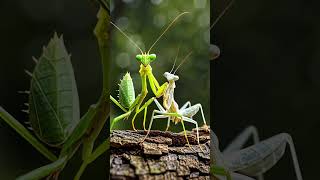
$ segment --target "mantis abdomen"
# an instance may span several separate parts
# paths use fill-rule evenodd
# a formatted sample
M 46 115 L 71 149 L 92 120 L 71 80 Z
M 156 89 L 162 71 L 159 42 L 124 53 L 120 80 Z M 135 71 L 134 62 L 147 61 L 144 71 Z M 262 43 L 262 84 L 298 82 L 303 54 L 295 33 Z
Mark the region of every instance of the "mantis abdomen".
M 120 81 L 119 88 L 119 101 L 121 105 L 125 108 L 129 108 L 133 103 L 135 99 L 135 92 L 133 82 L 131 77 L 129 73 L 126 73 Z

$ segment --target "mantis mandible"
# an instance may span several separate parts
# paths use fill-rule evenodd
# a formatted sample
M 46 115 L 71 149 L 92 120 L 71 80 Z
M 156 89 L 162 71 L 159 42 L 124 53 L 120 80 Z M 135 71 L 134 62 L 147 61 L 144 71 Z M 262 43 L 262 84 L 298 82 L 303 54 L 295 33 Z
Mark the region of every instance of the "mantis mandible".
M 183 12 L 176 17 L 166 28 L 156 40 L 147 52 L 143 52 L 139 46 L 125 33 L 117 26 L 111 22 L 111 24 L 115 27 L 135 46 L 140 50 L 141 54 L 136 55 L 136 59 L 140 64 L 140 68 L 139 72 L 141 80 L 142 85 L 140 94 L 135 98 L 133 97 L 132 101 L 128 100 L 129 103 L 125 104 L 121 102 L 119 102 L 114 98 L 110 94 L 110 99 L 119 107 L 125 112 L 125 113 L 118 116 L 113 119 L 111 123 L 110 130 L 112 130 L 115 123 L 122 119 L 129 117 L 134 110 L 135 113 L 131 121 L 132 123 L 132 128 L 136 131 L 134 123 L 136 117 L 142 110 L 146 111 L 144 112 L 143 127 L 146 131 L 145 125 L 147 109 L 150 104 L 154 101 L 155 97 L 157 98 L 161 97 L 163 95 L 164 91 L 169 84 L 166 82 L 160 86 L 156 78 L 154 77 L 150 63 L 156 60 L 156 54 L 149 54 L 154 46 L 160 39 L 178 19 L 189 12 Z M 150 87 L 152 91 L 155 96 L 151 98 L 142 105 L 143 102 L 148 92 L 147 85 L 147 79 L 148 79 Z M 121 91 L 127 95 L 132 94 L 135 90 L 131 88 L 127 88 L 128 91 Z M 123 97 L 129 97 L 125 96 Z

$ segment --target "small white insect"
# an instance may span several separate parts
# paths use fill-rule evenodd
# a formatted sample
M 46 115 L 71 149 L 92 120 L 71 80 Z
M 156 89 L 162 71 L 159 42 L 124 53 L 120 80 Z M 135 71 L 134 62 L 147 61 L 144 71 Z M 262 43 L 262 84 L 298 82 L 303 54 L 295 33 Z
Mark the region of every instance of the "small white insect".
M 195 124 L 197 132 L 197 140 L 198 144 L 200 144 L 199 139 L 198 122 L 193 119 L 193 116 L 199 112 L 200 109 L 204 125 L 207 126 L 202 106 L 200 103 L 193 105 L 191 105 L 190 101 L 187 101 L 180 109 L 178 104 L 175 100 L 174 97 L 175 81 L 179 80 L 179 76 L 175 75 L 175 73 L 192 52 L 190 52 L 182 61 L 177 68 L 172 74 L 173 68 L 174 70 L 175 62 L 170 72 L 165 72 L 164 75 L 168 82 L 168 85 L 164 92 L 163 97 L 163 106 L 159 103 L 157 99 L 153 99 L 159 109 L 153 111 L 146 137 L 147 137 L 149 133 L 154 119 L 164 118 L 168 118 L 166 131 L 168 130 L 170 125 L 170 121 L 174 122 L 176 124 L 180 122 L 181 122 L 188 145 L 190 146 L 187 136 L 184 124 L 184 121 L 187 122 Z

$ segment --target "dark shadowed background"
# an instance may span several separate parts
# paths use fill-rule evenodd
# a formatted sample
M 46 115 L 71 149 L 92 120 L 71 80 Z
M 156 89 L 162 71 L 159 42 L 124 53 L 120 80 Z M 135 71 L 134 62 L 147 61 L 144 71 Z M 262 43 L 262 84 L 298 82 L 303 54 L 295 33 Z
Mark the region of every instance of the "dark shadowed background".
M 22 104 L 28 101 L 27 96 L 18 94 L 17 91 L 29 89 L 30 78 L 24 73 L 24 69 L 33 70 L 35 64 L 32 60 L 31 56 L 40 57 L 42 50 L 42 46 L 46 45 L 56 30 L 59 35 L 63 33 L 65 42 L 68 52 L 72 54 L 71 59 L 75 74 L 79 95 L 82 115 L 91 104 L 95 103 L 100 95 L 100 91 L 102 87 L 102 81 L 100 60 L 96 40 L 93 34 L 93 29 L 96 22 L 97 4 L 88 0 L 74 1 L 76 0 L 56 0 L 52 1 L 34 0 L 27 1 L 21 0 L 14 1 L 6 0 L 0 1 L 0 37 L 1 41 L 0 48 L 1 55 L 0 66 L 0 105 L 3 107 L 22 123 L 28 120 L 28 116 L 20 110 L 27 108 Z M 1 119 L 0 124 L 0 179 L 9 180 L 36 168 L 49 162 L 28 143 L 23 139 L 6 124 Z M 94 174 L 97 179 L 106 179 L 106 169 L 108 157 L 102 157 L 90 165 L 82 178 L 87 179 Z M 63 179 L 72 179 L 80 164 L 76 159 L 80 159 L 80 155 L 75 157 L 68 166 L 66 171 L 62 174 Z
M 318 152 L 320 151 L 319 140 L 320 117 L 319 113 L 320 105 L 320 20 L 319 1 L 286 0 L 281 1 L 271 0 L 262 0 L 258 1 L 250 0 L 236 1 L 211 32 L 211 42 L 219 46 L 221 50 L 221 57 L 216 61 L 211 63 L 211 84 L 214 89 L 212 120 L 214 130 L 217 134 L 223 148 L 229 142 L 248 125 L 255 125 L 258 129 L 262 140 L 282 132 L 286 132 L 292 135 L 300 163 L 304 179 L 317 179 L 319 157 Z M 266 179 L 295 179 L 294 171 L 288 151 L 283 159 L 272 169 L 266 175 Z M 213 4 L 212 10 L 213 20 L 227 5 L 228 1 L 216 0 Z

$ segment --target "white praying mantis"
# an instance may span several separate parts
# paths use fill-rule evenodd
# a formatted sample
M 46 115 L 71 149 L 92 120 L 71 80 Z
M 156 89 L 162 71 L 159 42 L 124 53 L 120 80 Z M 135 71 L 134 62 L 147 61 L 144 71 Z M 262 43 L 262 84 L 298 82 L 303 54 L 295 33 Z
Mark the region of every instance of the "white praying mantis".
M 203 122 L 205 127 L 207 126 L 202 106 L 200 103 L 193 105 L 188 100 L 180 109 L 178 104 L 174 98 L 175 81 L 179 80 L 179 76 L 175 75 L 176 72 L 179 68 L 192 53 L 191 51 L 181 62 L 175 70 L 174 69 L 175 64 L 177 57 L 176 57 L 172 68 L 170 72 L 166 72 L 162 75 L 168 80 L 168 85 L 164 92 L 163 97 L 163 107 L 155 97 L 154 100 L 155 103 L 159 110 L 153 110 L 152 115 L 147 133 L 144 139 L 147 137 L 151 129 L 154 119 L 168 118 L 166 132 L 170 126 L 170 120 L 176 124 L 181 122 L 186 140 L 188 145 L 191 147 L 189 142 L 184 124 L 184 121 L 190 123 L 195 124 L 197 132 L 197 141 L 200 145 L 198 127 L 198 122 L 193 119 L 193 116 L 197 114 L 200 109 L 201 113 Z M 173 69 L 175 71 L 172 73 Z M 179 49 L 178 52 L 179 54 Z M 201 150 L 201 145 L 200 148 Z

